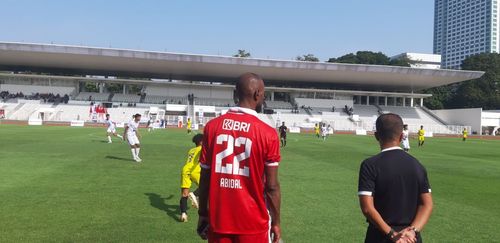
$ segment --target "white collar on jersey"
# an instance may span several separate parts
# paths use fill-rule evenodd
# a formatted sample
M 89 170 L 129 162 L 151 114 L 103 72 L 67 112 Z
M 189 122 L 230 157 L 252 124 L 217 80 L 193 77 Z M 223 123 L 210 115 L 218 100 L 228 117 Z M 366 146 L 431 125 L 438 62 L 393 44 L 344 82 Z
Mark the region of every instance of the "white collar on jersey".
M 231 112 L 236 112 L 249 114 L 255 116 L 257 116 L 257 112 L 254 110 L 248 108 L 238 107 L 232 107 L 228 110 Z
M 394 146 L 392 147 L 391 147 L 381 150 L 381 152 L 384 152 L 394 150 L 398 150 L 396 149 L 402 150 L 402 148 L 398 146 Z

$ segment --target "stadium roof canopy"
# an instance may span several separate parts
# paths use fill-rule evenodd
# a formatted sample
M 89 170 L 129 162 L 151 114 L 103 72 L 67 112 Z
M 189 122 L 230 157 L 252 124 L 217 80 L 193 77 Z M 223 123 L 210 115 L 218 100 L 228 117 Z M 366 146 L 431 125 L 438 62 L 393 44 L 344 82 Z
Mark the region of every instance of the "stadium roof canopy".
M 372 65 L 308 62 L 284 60 L 278 60 L 187 54 L 120 49 L 46 44 L 36 44 L 0 42 L 0 70 L 21 71 L 28 71 L 85 75 L 99 75 L 144 78 L 158 78 L 199 81 L 232 82 L 241 74 L 245 72 L 253 72 L 259 74 L 267 81 L 291 84 L 299 84 L 303 86 L 309 84 L 336 85 L 360 89 L 367 89 L 385 91 L 396 91 L 411 92 L 433 87 L 464 81 L 481 77 L 485 72 L 454 70 L 428 69 Z

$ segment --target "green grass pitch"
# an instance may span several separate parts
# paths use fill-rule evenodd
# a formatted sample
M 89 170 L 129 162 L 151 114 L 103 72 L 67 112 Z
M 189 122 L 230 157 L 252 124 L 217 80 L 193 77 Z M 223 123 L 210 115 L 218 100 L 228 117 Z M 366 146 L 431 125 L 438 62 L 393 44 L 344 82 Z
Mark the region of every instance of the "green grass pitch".
M 130 160 L 130 151 L 125 143 L 115 139 L 113 144 L 106 144 L 105 128 L 35 127 L 0 125 L 0 242 L 201 242 L 195 233 L 196 211 L 192 209 L 188 211 L 191 220 L 187 223 L 178 222 L 178 213 L 180 171 L 187 151 L 192 145 L 184 130 L 143 131 L 141 155 L 144 163 L 138 164 Z M 362 160 L 378 152 L 376 141 L 370 136 L 335 135 L 324 142 L 308 134 L 290 134 L 287 147 L 282 150 L 282 163 L 280 167 L 280 177 L 282 192 L 282 233 L 285 242 L 362 242 L 367 225 L 358 207 L 357 188 L 358 169 Z M 464 143 L 458 138 L 428 138 L 423 148 L 418 148 L 413 139 L 411 153 L 427 167 L 436 209 L 423 233 L 425 242 L 494 242 L 500 239 L 500 141 L 472 139 Z

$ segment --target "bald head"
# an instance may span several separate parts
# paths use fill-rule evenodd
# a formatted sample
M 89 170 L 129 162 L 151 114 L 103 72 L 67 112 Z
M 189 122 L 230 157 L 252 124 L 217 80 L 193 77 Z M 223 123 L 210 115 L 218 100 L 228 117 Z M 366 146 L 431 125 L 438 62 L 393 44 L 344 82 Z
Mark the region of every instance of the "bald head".
M 402 133 L 403 127 L 403 122 L 400 116 L 396 114 L 390 113 L 388 114 L 384 114 L 378 117 L 376 121 L 376 135 L 378 140 L 382 143 L 399 142 Z
M 262 79 L 257 74 L 253 73 L 243 73 L 238 79 L 236 83 L 236 95 L 239 101 L 239 104 L 241 107 L 250 108 L 258 111 L 263 103 L 264 101 L 264 83 Z

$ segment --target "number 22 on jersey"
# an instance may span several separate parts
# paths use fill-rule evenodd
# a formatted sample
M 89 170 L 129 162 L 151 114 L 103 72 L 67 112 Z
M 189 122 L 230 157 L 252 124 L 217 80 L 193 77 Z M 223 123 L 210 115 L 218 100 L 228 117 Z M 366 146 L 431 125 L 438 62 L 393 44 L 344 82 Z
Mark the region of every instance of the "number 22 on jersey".
M 243 137 L 239 137 L 235 138 L 231 135 L 225 134 L 221 134 L 217 136 L 216 145 L 222 145 L 226 142 L 226 149 L 216 154 L 216 163 L 215 172 L 217 173 L 239 175 L 249 177 L 249 169 L 248 165 L 240 169 L 240 163 L 245 160 L 249 158 L 251 154 L 252 142 L 249 138 Z M 225 158 L 233 155 L 233 159 L 232 163 L 227 163 L 223 166 L 221 161 Z M 242 147 L 243 145 L 245 149 L 244 152 L 234 155 L 234 147 Z

